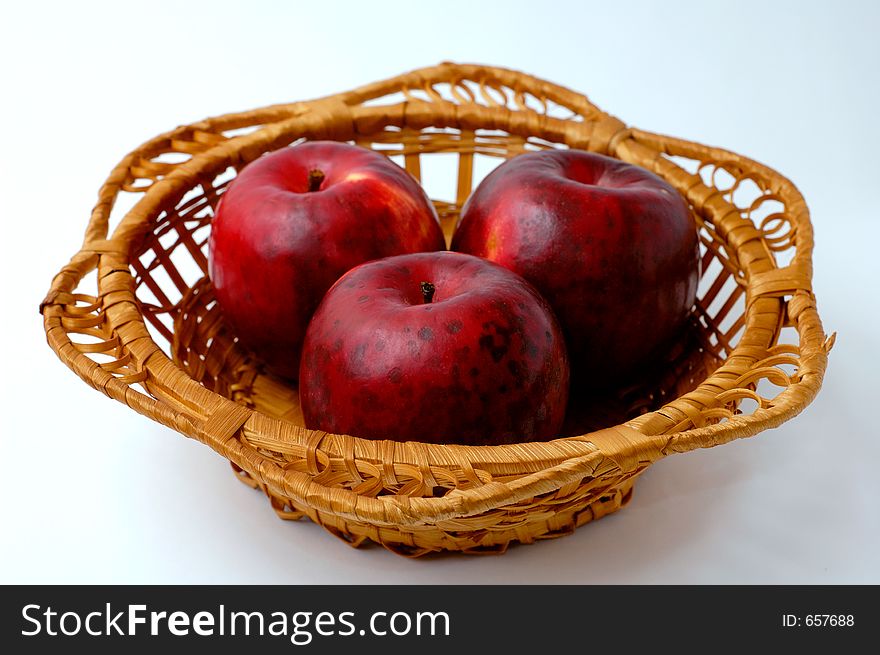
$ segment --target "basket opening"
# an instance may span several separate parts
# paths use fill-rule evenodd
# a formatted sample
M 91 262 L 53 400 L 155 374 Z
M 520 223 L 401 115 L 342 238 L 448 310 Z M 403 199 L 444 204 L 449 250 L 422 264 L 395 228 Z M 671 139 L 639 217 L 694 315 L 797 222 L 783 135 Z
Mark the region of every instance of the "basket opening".
M 153 229 L 144 240 L 138 258 L 132 261 L 138 294 L 155 339 L 186 372 L 212 390 L 257 407 L 272 416 L 295 422 L 300 415 L 296 390 L 266 374 L 221 323 L 206 280 L 207 242 L 213 210 L 236 170 L 231 164 L 219 174 L 191 185 L 173 206 L 158 217 Z M 573 390 L 573 395 L 585 400 L 574 404 L 563 436 L 570 436 L 613 425 L 655 408 L 695 388 L 719 366 L 735 345 L 744 328 L 744 298 L 738 266 L 707 222 L 696 216 L 701 233 L 703 268 L 696 305 L 686 330 L 653 370 L 640 372 L 639 378 L 601 395 Z M 566 147 L 537 135 L 525 139 L 499 130 L 477 130 L 467 134 L 458 129 L 434 127 L 421 130 L 384 128 L 374 134 L 358 136 L 357 143 L 384 153 L 416 176 L 434 201 L 448 238 L 469 191 L 507 157 L 537 149 Z M 725 192 L 729 195 L 745 189 L 724 167 L 702 164 L 691 165 L 705 180 L 730 183 Z M 760 199 L 751 199 L 748 204 L 755 212 L 764 205 Z M 463 157 L 468 157 L 468 169 L 462 169 Z M 675 157 L 676 162 L 687 163 L 687 158 Z

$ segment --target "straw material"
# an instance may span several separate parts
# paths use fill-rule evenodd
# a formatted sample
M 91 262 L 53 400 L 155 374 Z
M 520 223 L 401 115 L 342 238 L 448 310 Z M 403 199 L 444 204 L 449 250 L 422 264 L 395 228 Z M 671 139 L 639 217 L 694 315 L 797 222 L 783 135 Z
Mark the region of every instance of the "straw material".
M 521 73 L 493 67 L 445 63 L 326 98 L 227 115 L 184 126 L 150 140 L 124 158 L 102 187 L 81 248 L 55 278 L 41 307 L 48 342 L 62 360 L 88 384 L 146 416 L 202 442 L 229 459 L 241 480 L 264 491 L 282 519 L 306 516 L 355 546 L 369 540 L 411 557 L 435 551 L 503 552 L 509 544 L 560 536 L 627 503 L 636 476 L 664 455 L 718 445 L 774 427 L 799 413 L 818 393 L 833 339 L 825 336 L 811 288 L 813 234 L 806 204 L 794 185 L 775 171 L 731 152 L 632 128 L 598 109 L 580 94 Z M 532 150 L 555 147 L 579 148 L 607 154 L 644 167 L 663 177 L 687 199 L 699 226 L 703 252 L 703 276 L 691 326 L 659 371 L 646 371 L 640 384 L 594 400 L 563 437 L 548 442 L 482 447 L 368 440 L 304 429 L 295 390 L 265 374 L 224 325 L 206 276 L 206 241 L 214 206 L 234 173 L 264 153 L 303 139 L 332 139 L 352 142 L 390 155 L 430 188 L 429 172 L 445 161 L 455 182 L 446 199 L 434 201 L 448 236 L 483 164 Z M 110 233 L 114 205 L 119 198 L 138 200 Z M 88 281 L 97 281 L 97 296 L 81 292 Z

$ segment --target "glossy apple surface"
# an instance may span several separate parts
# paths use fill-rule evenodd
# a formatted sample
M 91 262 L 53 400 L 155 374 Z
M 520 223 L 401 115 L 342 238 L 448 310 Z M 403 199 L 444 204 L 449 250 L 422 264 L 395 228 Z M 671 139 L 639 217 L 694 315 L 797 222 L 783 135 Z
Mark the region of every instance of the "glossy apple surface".
M 295 380 L 298 371 L 302 342 L 310 318 L 327 289 L 344 273 L 362 262 L 398 254 L 445 249 L 444 237 L 434 208 L 417 182 L 408 173 L 381 154 L 343 143 L 314 141 L 278 150 L 249 163 L 228 187 L 217 208 L 209 240 L 209 272 L 222 313 L 242 343 L 278 375 Z
M 681 196 L 668 183 L 647 170 L 606 156 L 575 150 L 550 150 L 520 155 L 502 164 L 485 178 L 466 203 L 452 240 L 452 250 L 488 258 L 522 275 L 535 286 L 555 310 L 567 340 L 573 379 L 587 387 L 622 380 L 641 364 L 648 364 L 660 355 L 681 330 L 694 303 L 700 273 L 698 239 L 695 224 Z
M 548 439 L 557 435 L 563 423 L 568 395 L 569 369 L 564 341 L 556 320 L 545 300 L 523 278 L 489 261 L 458 253 L 439 252 L 396 256 L 364 264 L 346 273 L 328 292 L 313 317 L 306 334 L 300 373 L 300 397 L 306 427 L 367 438 L 467 444 L 491 444 Z

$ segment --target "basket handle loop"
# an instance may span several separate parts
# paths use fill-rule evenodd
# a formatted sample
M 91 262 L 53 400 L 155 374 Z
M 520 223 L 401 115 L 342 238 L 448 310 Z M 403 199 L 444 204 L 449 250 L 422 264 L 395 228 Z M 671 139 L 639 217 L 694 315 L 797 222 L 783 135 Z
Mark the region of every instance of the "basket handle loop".
M 595 431 L 583 437 L 595 446 L 624 473 L 629 473 L 634 471 L 658 460 L 664 456 L 663 447 L 667 441 L 652 437 L 624 424 Z
M 775 268 L 759 273 L 753 273 L 750 278 L 747 293 L 747 305 L 751 305 L 757 299 L 763 297 L 773 297 L 794 296 L 800 292 L 812 296 L 811 280 L 812 272 L 809 262 L 795 260 L 787 266 L 780 268 Z
M 200 440 L 206 442 L 211 441 L 224 443 L 234 437 L 251 416 L 254 411 L 245 406 L 227 399 L 198 426 L 197 431 Z

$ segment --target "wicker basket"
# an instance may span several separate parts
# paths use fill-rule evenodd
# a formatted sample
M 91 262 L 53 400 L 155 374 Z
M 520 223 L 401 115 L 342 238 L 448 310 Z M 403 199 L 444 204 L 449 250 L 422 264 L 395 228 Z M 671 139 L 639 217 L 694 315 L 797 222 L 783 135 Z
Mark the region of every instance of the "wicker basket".
M 82 248 L 55 278 L 41 307 L 49 345 L 87 383 L 144 415 L 206 444 L 230 460 L 240 479 L 265 491 L 275 511 L 286 520 L 306 516 L 356 547 L 368 540 L 410 557 L 434 551 L 500 552 L 510 544 L 558 536 L 620 508 L 629 499 L 635 478 L 651 463 L 668 454 L 721 444 L 777 426 L 802 410 L 819 391 L 832 339 L 824 334 L 811 289 L 812 232 L 807 207 L 793 184 L 771 169 L 731 152 L 629 128 L 575 92 L 523 74 L 499 68 L 445 63 L 329 97 L 212 118 L 156 137 L 130 153 L 109 175 L 89 222 Z M 703 276 L 690 330 L 659 371 L 646 371 L 638 383 L 593 401 L 570 422 L 565 436 L 548 442 L 482 447 L 373 441 L 303 429 L 295 390 L 265 374 L 224 327 L 205 276 L 207 235 L 215 203 L 236 171 L 260 155 L 303 139 L 335 139 L 374 148 L 399 161 L 414 177 L 440 180 L 442 165 L 448 165 L 449 194 L 435 202 L 447 236 L 477 176 L 493 162 L 536 148 L 567 147 L 601 152 L 644 167 L 665 178 L 688 200 L 699 226 L 703 252 Z M 112 209 L 118 198 L 137 198 L 133 205 L 108 237 Z M 97 296 L 80 292 L 87 275 L 97 276 Z

